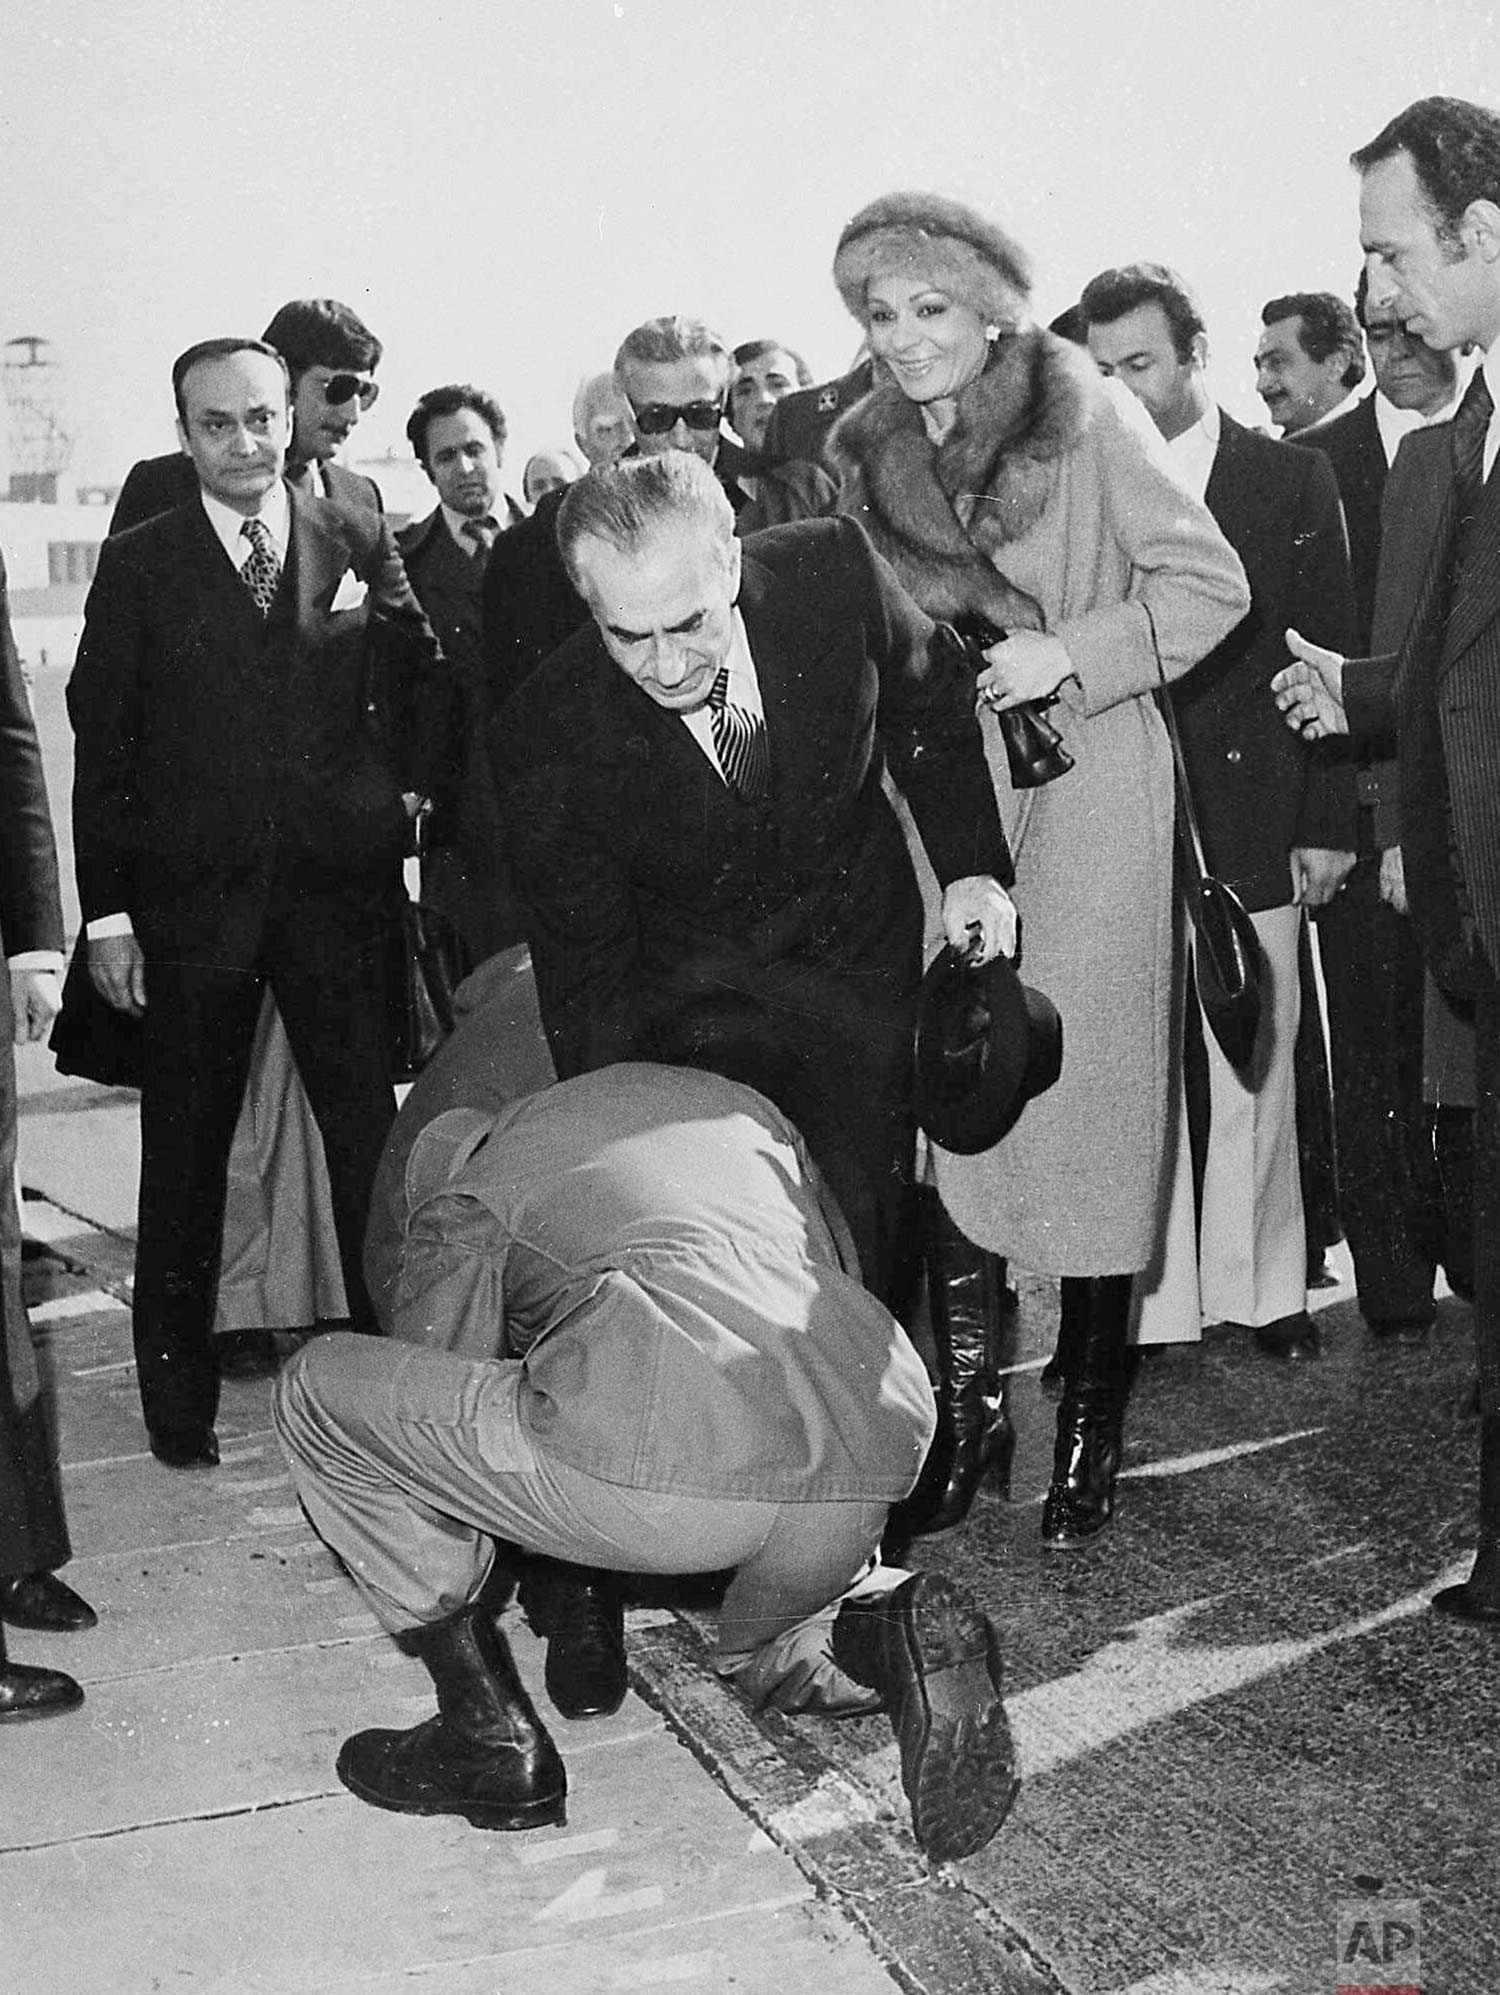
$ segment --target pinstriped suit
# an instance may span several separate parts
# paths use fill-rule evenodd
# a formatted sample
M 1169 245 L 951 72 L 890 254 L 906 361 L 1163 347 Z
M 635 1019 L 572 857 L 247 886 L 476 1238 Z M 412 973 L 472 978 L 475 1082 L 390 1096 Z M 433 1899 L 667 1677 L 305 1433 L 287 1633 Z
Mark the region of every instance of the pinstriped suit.
M 1345 675 L 1346 711 L 1355 741 L 1375 740 L 1395 726 L 1400 772 L 1403 854 L 1409 900 L 1430 966 L 1444 987 L 1475 994 L 1477 1108 L 1474 1171 L 1475 1328 L 1483 1410 L 1500 1413 L 1500 992 L 1494 972 L 1500 964 L 1500 477 L 1488 477 L 1463 557 L 1457 559 L 1457 513 L 1451 463 L 1427 571 L 1400 650 L 1376 659 L 1351 663 Z

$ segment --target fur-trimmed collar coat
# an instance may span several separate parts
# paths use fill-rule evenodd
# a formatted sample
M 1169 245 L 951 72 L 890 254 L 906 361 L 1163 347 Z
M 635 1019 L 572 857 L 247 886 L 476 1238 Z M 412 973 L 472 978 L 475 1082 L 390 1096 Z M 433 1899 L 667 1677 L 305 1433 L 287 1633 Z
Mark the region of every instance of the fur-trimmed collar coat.
M 980 723 L 1017 870 L 1013 895 L 1022 915 L 1027 976 L 1060 1006 L 1064 1031 L 1063 1071 L 1057 1085 L 1029 1104 L 1004 1143 L 974 1159 L 936 1153 L 943 1202 L 968 1237 L 1035 1272 L 1073 1276 L 1136 1272 L 1149 1264 L 1158 1232 L 1171 1053 L 1173 776 L 1170 749 L 1151 696 L 1161 673 L 1172 680 L 1206 655 L 1242 617 L 1250 601 L 1239 562 L 1203 505 L 1185 490 L 1148 415 L 1123 387 L 1100 379 L 1083 353 L 1039 329 L 998 340 L 985 371 L 959 395 L 955 424 L 940 445 L 930 439 L 919 406 L 885 381 L 840 420 L 830 443 L 844 478 L 839 505 L 859 519 L 919 606 L 938 619 L 972 611 L 1007 629 L 1043 628 L 1065 647 L 1072 669 L 1052 713 L 1076 766 L 1043 789 L 1013 793 L 992 715 Z
M 985 369 L 958 397 L 956 421 L 942 444 L 933 445 L 920 408 L 895 383 L 885 379 L 838 421 L 828 447 L 842 480 L 841 510 L 854 511 L 908 590 L 935 619 L 975 612 L 1001 628 L 1039 628 L 1044 620 L 1034 599 L 1004 581 L 1005 548 L 1037 526 L 1055 487 L 1058 462 L 1076 448 L 1088 425 L 1100 385 L 1089 362 L 1076 348 L 1053 335 L 1036 329 L 996 341 Z

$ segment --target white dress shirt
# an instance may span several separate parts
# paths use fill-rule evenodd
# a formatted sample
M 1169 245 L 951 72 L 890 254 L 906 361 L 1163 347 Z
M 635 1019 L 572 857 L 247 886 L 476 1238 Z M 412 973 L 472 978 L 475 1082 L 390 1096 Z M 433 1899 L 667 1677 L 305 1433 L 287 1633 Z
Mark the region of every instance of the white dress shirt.
M 764 722 L 764 711 L 756 670 L 740 612 L 736 608 L 732 614 L 733 632 L 726 662 L 730 671 L 726 704 L 737 708 L 748 716 Z M 722 779 L 726 780 L 714 745 L 709 705 L 705 705 L 681 716 L 684 724 Z
M 1167 447 L 1179 477 L 1193 497 L 1203 501 L 1219 445 L 1221 434 L 1220 412 L 1216 404 L 1209 400 L 1199 421 L 1169 441 Z

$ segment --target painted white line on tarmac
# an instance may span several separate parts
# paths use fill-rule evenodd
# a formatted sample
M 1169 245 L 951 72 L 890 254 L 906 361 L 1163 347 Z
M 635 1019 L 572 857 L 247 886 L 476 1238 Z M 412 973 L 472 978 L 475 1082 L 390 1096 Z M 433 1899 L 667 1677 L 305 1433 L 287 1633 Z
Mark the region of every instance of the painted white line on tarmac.
M 84 1368 L 72 1368 L 72 1376 L 81 1379 L 106 1375 L 114 1373 L 126 1373 L 135 1371 L 134 1358 L 109 1362 Z
M 1217 1596 L 1206 1596 L 1131 1625 L 1124 1639 L 1110 1642 L 1093 1654 L 1082 1669 L 1005 1700 L 1024 1777 L 1030 1779 L 1109 1746 L 1113 1741 L 1299 1664 L 1319 1654 L 1427 1612 L 1434 1589 L 1463 1580 L 1472 1562 L 1466 1554 L 1422 1586 L 1377 1610 L 1311 1636 L 1255 1643 L 1215 1645 L 1208 1640 Z
M 44 1325 L 73 1318 L 106 1313 L 128 1314 L 128 1306 L 116 1296 L 100 1289 L 92 1289 L 74 1294 L 57 1296 L 29 1306 L 27 1314 L 34 1325 Z
M 1120 1479 L 1161 1479 L 1219 1466 L 1231 1461 L 1314 1437 L 1326 1431 L 1325 1427 L 1318 1426 L 1254 1440 L 1247 1440 L 1222 1447 L 1154 1461 L 1120 1470 Z
M 580 1856 L 616 1847 L 619 1839 L 618 1830 L 611 1828 L 563 1837 L 516 1851 L 517 1861 L 525 1868 L 564 1858 Z
M 614 1894 L 607 1890 L 608 1869 L 601 1867 L 585 1871 L 562 1892 L 534 1915 L 535 1921 L 555 1921 L 567 1924 L 576 1924 L 652 1910 L 664 1904 L 664 1888 L 657 1884 Z

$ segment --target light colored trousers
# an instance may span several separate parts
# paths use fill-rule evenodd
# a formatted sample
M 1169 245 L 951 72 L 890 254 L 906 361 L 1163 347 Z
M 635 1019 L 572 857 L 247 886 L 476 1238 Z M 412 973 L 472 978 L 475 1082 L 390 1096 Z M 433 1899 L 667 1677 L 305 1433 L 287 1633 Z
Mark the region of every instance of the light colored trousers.
M 1211 1116 L 1200 1219 L 1196 1216 L 1180 1058 L 1174 1074 L 1165 1194 L 1166 1224 L 1152 1267 L 1136 1280 L 1133 1340 L 1141 1344 L 1197 1342 L 1205 1325 L 1227 1322 L 1258 1327 L 1301 1311 L 1306 1305 L 1306 1243 L 1297 1146 L 1294 1057 L 1301 1009 L 1297 957 L 1302 909 L 1283 907 L 1251 915 L 1263 954 L 1262 1014 L 1248 1077 L 1232 1068 L 1204 1020 Z
M 735 1679 L 752 1701 L 787 1709 L 870 1710 L 879 1702 L 836 1669 L 828 1653 L 828 1635 L 842 1598 L 888 1591 L 908 1575 L 875 1559 L 888 1508 L 882 1501 L 783 1503 L 644 1491 L 600 1480 L 533 1447 L 518 1417 L 519 1360 L 473 1360 L 385 1339 L 335 1333 L 306 1345 L 278 1374 L 273 1405 L 275 1426 L 312 1527 L 341 1559 L 383 1626 L 395 1633 L 454 1614 L 474 1599 L 494 1562 L 496 1537 L 531 1552 L 583 1566 L 658 1574 L 695 1574 L 735 1569 L 720 1614 L 717 1670 Z

